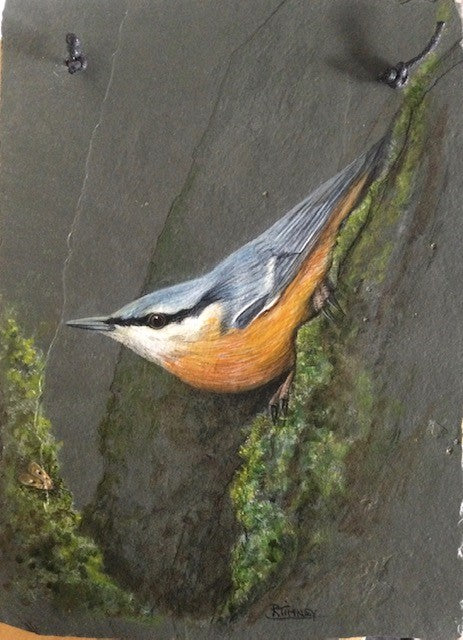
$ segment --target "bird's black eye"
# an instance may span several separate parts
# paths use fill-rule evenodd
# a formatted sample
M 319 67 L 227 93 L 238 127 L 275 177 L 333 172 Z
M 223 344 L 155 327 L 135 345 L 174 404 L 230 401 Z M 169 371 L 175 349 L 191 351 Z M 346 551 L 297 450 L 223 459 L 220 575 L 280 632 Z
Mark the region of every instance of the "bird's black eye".
M 148 315 L 146 320 L 146 324 L 152 328 L 157 329 L 164 327 L 167 323 L 167 319 L 165 315 L 156 313 L 153 313 Z

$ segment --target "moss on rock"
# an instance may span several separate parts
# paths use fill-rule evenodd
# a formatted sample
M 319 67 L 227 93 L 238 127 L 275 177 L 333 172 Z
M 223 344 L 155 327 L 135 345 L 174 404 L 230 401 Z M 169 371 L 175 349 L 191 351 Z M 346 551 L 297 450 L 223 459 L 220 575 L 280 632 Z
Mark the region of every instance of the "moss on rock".
M 40 410 L 40 401 L 44 362 L 31 339 L 23 336 L 12 314 L 0 318 L 0 420 L 2 449 L 0 487 L 1 510 L 0 515 L 0 548 L 4 558 L 14 567 L 10 585 L 25 602 L 50 597 L 56 605 L 66 609 L 81 608 L 108 615 L 139 616 L 145 613 L 133 596 L 120 588 L 104 571 L 102 554 L 94 542 L 80 531 L 81 515 L 74 509 L 72 496 L 61 478 L 57 456 L 59 446 L 52 435 L 50 422 Z M 37 462 L 52 478 L 55 487 L 50 491 L 38 490 L 22 485 L 17 478 L 32 461 Z

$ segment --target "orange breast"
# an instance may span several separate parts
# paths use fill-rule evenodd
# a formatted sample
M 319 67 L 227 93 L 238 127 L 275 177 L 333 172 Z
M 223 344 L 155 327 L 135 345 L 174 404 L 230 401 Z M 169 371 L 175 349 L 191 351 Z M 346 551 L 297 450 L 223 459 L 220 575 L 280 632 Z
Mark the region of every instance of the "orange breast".
M 216 392 L 238 392 L 258 387 L 275 378 L 292 367 L 294 363 L 294 341 L 297 330 L 307 319 L 309 310 L 308 303 L 316 288 L 323 280 L 329 267 L 331 254 L 339 226 L 355 205 L 367 178 L 366 175 L 355 183 L 334 211 L 316 246 L 307 258 L 296 276 L 272 308 L 261 314 L 244 329 L 233 329 L 224 334 L 220 332 L 219 322 L 209 328 L 204 338 L 196 342 L 189 351 L 173 361 L 163 364 L 167 369 L 192 386 Z

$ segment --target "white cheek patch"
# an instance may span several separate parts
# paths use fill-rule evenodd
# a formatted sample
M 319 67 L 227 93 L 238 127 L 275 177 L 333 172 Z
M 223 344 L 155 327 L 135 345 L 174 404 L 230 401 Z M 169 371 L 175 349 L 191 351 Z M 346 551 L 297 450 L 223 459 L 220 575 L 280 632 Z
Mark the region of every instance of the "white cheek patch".
M 146 326 L 119 326 L 109 335 L 114 339 L 141 356 L 151 361 L 160 363 L 161 353 L 159 347 L 152 338 L 153 330 L 147 327 Z
M 160 329 L 154 329 L 147 326 L 130 325 L 126 326 L 116 326 L 115 330 L 107 334 L 114 339 L 144 358 L 162 365 L 167 360 L 171 360 L 188 351 L 191 344 L 204 337 L 210 322 L 220 316 L 220 305 L 214 304 L 206 308 L 200 315 L 188 317 L 180 322 L 173 322 Z

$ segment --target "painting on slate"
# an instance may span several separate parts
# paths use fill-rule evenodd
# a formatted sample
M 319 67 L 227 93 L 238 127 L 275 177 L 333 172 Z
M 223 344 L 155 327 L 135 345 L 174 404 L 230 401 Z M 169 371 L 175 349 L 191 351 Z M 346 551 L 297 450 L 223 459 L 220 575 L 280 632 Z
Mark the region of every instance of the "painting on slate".
M 463 57 L 460 3 L 449 0 L 160 0 L 6 1 L 2 21 L 0 133 L 0 640 L 83 637 L 140 640 L 246 640 L 251 639 L 458 640 L 463 634 L 461 599 L 461 453 L 463 334 L 462 327 Z

